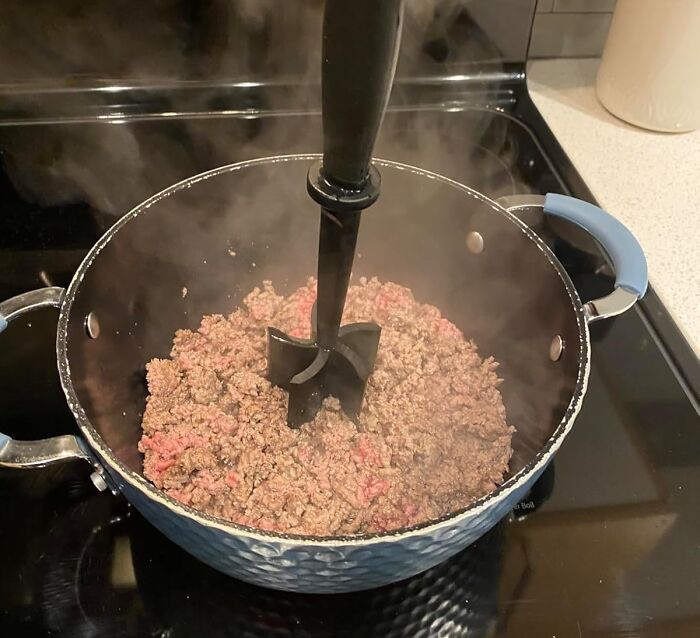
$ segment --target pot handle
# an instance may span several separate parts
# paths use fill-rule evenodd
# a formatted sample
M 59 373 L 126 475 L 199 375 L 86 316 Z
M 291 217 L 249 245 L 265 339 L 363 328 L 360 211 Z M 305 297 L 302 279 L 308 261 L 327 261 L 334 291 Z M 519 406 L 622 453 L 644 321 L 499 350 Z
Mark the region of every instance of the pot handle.
M 545 213 L 571 221 L 591 234 L 601 245 L 610 258 L 616 274 L 615 289 L 611 294 L 584 304 L 588 323 L 601 319 L 617 315 L 627 310 L 639 299 L 644 296 L 648 285 L 648 271 L 646 258 L 640 244 L 628 228 L 611 215 L 595 205 L 565 195 L 549 193 L 545 198 L 543 207 Z
M 34 441 L 18 441 L 0 432 L 0 467 L 13 468 L 27 468 L 42 467 L 78 458 L 89 461 L 97 470 L 91 478 L 97 487 L 103 489 L 108 486 L 103 470 L 88 450 L 86 445 L 79 437 L 72 435 L 62 435 Z M 21 294 L 0 303 L 0 333 L 6 328 L 11 321 L 33 310 L 49 307 L 60 308 L 66 290 L 59 287 L 48 287 Z

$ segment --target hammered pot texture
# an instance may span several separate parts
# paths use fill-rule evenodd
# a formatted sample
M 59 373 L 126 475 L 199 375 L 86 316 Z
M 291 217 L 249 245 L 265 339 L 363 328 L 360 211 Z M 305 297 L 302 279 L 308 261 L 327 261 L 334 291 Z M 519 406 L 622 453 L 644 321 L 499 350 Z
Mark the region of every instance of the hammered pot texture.
M 265 540 L 221 529 L 181 514 L 167 505 L 151 498 L 115 473 L 113 478 L 126 498 L 157 528 L 174 542 L 203 562 L 224 573 L 247 582 L 269 588 L 304 593 L 340 593 L 374 588 L 404 579 L 424 571 L 451 557 L 475 541 L 501 520 L 524 496 L 543 471 L 542 467 L 530 475 L 527 481 L 511 490 L 500 500 L 495 499 L 487 506 L 457 517 L 452 521 L 417 533 L 380 538 L 372 542 L 356 543 L 348 541 L 331 546 L 271 537 Z

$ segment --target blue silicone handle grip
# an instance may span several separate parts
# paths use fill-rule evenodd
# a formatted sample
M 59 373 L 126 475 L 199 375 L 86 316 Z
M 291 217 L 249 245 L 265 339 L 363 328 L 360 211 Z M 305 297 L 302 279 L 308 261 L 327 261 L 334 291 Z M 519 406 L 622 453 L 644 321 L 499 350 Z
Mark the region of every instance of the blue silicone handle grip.
M 563 195 L 550 193 L 545 196 L 544 212 L 571 221 L 591 234 L 602 246 L 610 258 L 616 273 L 615 287 L 620 287 L 641 297 L 645 294 L 648 283 L 648 272 L 646 259 L 640 244 L 629 230 L 618 220 L 597 206 L 581 200 Z

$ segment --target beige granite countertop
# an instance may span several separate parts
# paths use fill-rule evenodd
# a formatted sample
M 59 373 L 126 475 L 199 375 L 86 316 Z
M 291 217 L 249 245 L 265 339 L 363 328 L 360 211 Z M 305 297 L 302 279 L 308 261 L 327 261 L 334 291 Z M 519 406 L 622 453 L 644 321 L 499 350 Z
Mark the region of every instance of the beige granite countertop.
M 696 353 L 700 357 L 700 130 L 683 134 L 654 133 L 627 124 L 611 115 L 597 100 L 594 87 L 598 61 L 589 59 L 535 60 L 528 65 L 528 85 L 533 100 L 600 205 L 627 225 L 639 240 L 647 256 L 651 285 Z

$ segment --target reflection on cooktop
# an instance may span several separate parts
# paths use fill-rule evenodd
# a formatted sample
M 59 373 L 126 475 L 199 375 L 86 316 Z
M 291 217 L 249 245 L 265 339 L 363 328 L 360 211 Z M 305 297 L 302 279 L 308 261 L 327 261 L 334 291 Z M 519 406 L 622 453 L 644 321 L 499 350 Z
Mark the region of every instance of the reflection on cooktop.
M 589 390 L 596 398 L 595 402 L 585 401 L 580 416 L 555 458 L 556 476 L 556 487 L 551 497 L 541 508 L 541 512 L 590 511 L 608 507 L 658 504 L 662 497 L 662 490 L 655 480 L 653 467 L 649 464 L 632 431 L 627 428 L 626 416 L 616 405 L 615 397 L 611 396 L 609 387 L 604 384 L 598 367 L 594 360 L 589 381 Z M 600 446 L 601 441 L 607 442 L 604 446 Z
M 82 500 L 62 514 L 59 522 L 44 534 L 38 574 L 38 610 L 47 629 L 61 634 L 111 636 L 121 635 L 182 636 L 320 636 L 326 637 L 464 635 L 484 636 L 495 626 L 498 609 L 499 580 L 504 528 L 500 525 L 454 559 L 409 580 L 375 590 L 340 596 L 312 596 L 270 591 L 242 583 L 210 569 L 166 539 L 137 514 L 124 507 L 122 513 L 109 515 L 112 504 L 110 497 L 92 495 L 89 509 Z

